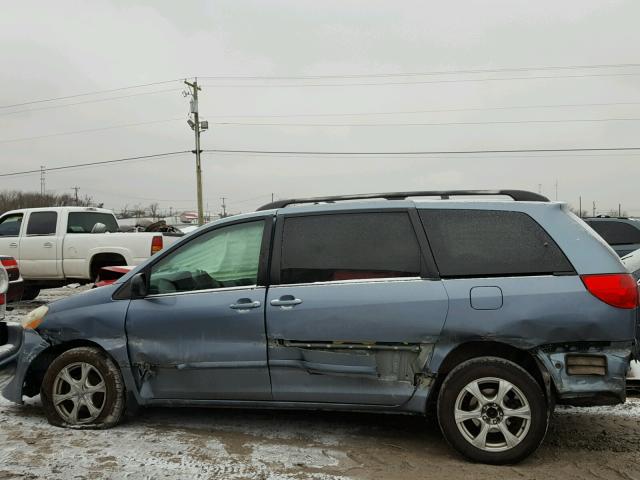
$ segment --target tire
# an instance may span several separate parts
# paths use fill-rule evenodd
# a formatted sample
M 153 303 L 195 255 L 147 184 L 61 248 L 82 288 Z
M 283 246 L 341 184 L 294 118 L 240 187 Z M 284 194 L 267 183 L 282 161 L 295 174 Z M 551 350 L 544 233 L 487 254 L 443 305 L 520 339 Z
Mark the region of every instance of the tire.
M 518 463 L 535 451 L 544 439 L 549 424 L 550 408 L 541 387 L 529 373 L 515 363 L 497 357 L 482 357 L 466 361 L 450 372 L 441 386 L 437 403 L 438 422 L 445 438 L 452 447 L 472 461 L 497 465 Z M 456 421 L 456 411 L 460 420 Z
M 21 299 L 22 300 L 33 300 L 37 298 L 40 293 L 41 289 L 37 287 L 27 286 L 25 286 L 23 292 Z
M 110 428 L 118 424 L 124 416 L 126 394 L 121 374 L 114 361 L 97 348 L 87 347 L 77 347 L 64 352 L 51 363 L 44 377 L 41 389 L 41 399 L 49 423 L 56 426 L 73 428 L 100 429 Z

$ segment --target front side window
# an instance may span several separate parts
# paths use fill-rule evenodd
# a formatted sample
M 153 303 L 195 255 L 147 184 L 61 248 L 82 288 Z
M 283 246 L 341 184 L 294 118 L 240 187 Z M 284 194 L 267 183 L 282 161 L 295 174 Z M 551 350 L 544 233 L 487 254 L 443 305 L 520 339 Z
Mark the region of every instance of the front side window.
M 257 281 L 261 246 L 264 227 L 264 221 L 256 221 L 224 227 L 202 234 L 160 260 L 151 268 L 149 294 L 163 294 L 232 287 L 257 285 Z
M 420 213 L 441 277 L 467 277 L 537 275 L 574 272 L 572 266 L 556 243 L 542 227 L 528 215 L 523 212 L 452 209 L 422 209 Z
M 284 222 L 281 257 L 280 284 L 290 284 L 380 278 L 407 277 L 418 276 L 420 272 L 421 256 L 418 241 L 407 212 L 385 212 L 383 213 L 362 213 L 317 215 L 286 218 Z
M 0 237 L 7 237 L 18 236 L 20 231 L 20 227 L 23 219 L 23 214 L 12 214 L 6 216 L 0 220 Z
M 596 231 L 605 241 L 611 245 L 633 244 L 640 243 L 640 229 L 628 223 L 619 221 L 591 221 L 587 224 Z
M 68 219 L 67 233 L 93 233 L 97 230 L 101 232 L 119 232 L 119 227 L 115 218 L 112 214 L 99 212 L 69 212 Z M 101 224 L 105 225 L 106 229 L 95 229 L 97 224 Z
M 57 217 L 57 212 L 32 212 L 29 217 L 26 235 L 55 235 L 56 231 Z

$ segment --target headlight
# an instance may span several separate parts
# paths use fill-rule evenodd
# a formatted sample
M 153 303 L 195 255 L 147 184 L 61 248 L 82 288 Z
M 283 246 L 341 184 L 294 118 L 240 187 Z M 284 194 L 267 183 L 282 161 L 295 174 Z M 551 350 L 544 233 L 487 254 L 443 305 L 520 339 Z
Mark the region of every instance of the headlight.
M 21 323 L 23 328 L 28 329 L 34 329 L 38 327 L 44 320 L 49 308 L 43 305 L 33 310 L 24 317 Z
M 0 266 L 0 294 L 5 293 L 7 292 L 9 284 L 9 280 L 8 275 L 4 267 Z

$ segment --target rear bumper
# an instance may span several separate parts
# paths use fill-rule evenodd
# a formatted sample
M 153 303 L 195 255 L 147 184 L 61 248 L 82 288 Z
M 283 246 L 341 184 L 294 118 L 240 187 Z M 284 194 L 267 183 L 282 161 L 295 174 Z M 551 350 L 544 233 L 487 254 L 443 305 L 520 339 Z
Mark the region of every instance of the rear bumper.
M 596 347 L 566 350 L 560 347 L 553 351 L 539 350 L 536 355 L 549 374 L 555 388 L 556 402 L 560 404 L 583 406 L 611 405 L 626 402 L 626 378 L 630 363 L 632 351 L 632 344 L 618 346 L 604 347 Z M 569 375 L 566 369 L 565 360 L 567 353 L 575 354 L 596 355 L 606 357 L 606 375 Z
M 22 403 L 24 381 L 31 362 L 44 350 L 49 346 L 34 330 L 24 330 L 21 325 L 16 323 L 0 322 L 0 394 L 5 398 L 16 403 Z

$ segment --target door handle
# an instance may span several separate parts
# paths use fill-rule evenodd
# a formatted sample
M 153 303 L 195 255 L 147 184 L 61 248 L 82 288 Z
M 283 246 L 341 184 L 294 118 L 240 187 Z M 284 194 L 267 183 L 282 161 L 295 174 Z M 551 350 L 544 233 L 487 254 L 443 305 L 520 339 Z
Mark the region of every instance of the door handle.
M 10 248 L 16 248 L 18 247 L 18 243 L 14 242 L 11 242 L 9 245 Z
M 52 248 L 52 246 L 53 246 L 51 242 L 45 242 L 43 245 L 44 248 Z
M 261 301 L 253 301 L 248 298 L 241 298 L 235 303 L 230 305 L 230 308 L 236 310 L 241 310 L 257 308 L 261 307 Z
M 282 296 L 278 299 L 271 300 L 270 303 L 273 306 L 290 307 L 301 304 L 302 300 L 291 295 Z

